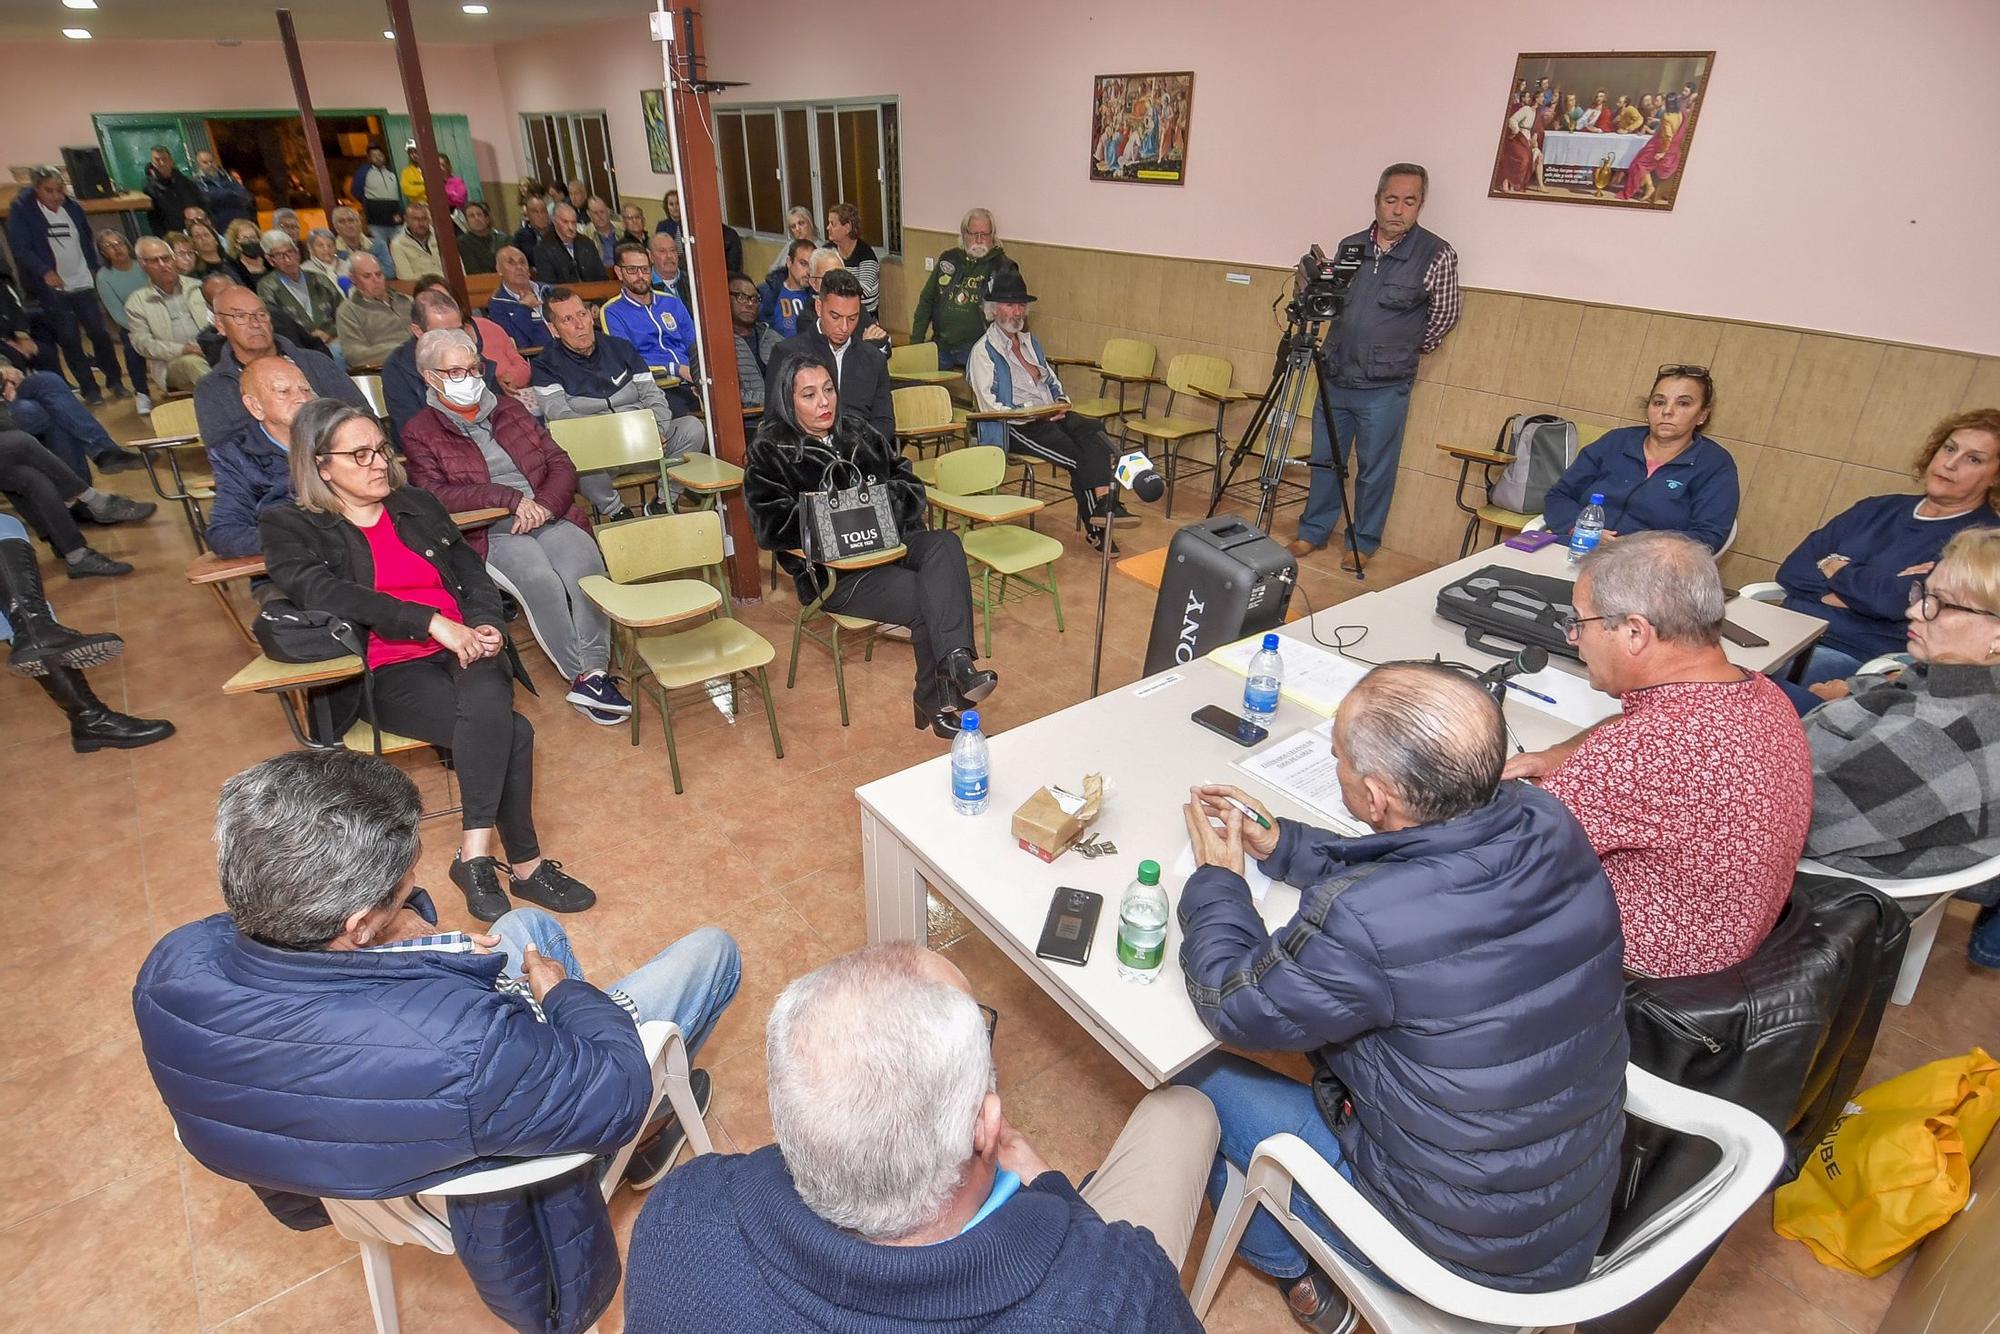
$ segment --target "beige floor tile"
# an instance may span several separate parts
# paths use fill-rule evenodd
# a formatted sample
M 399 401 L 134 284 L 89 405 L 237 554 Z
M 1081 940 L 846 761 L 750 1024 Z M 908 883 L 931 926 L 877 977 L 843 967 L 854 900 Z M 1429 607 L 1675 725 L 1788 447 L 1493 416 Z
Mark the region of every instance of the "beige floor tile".
M 0 1323 L 13 1330 L 116 1330 L 133 1334 L 178 1334 L 202 1329 L 178 1174 L 171 1162 L 159 1164 L 0 1231 Z

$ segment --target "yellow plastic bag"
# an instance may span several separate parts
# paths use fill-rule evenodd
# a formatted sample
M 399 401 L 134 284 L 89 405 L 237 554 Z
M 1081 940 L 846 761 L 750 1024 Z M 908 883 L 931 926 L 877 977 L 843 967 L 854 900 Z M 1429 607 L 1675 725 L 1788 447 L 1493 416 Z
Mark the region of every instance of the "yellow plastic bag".
M 2000 1118 L 2000 1062 L 1977 1047 L 1968 1054 L 1931 1063 L 1859 1093 L 1827 1136 L 1815 1147 L 1795 1180 L 1774 1192 L 1774 1226 L 1778 1234 L 1804 1243 L 1822 1264 L 1869 1278 L 1887 1271 L 1909 1249 L 1963 1208 L 1969 1199 L 1971 1165 Z

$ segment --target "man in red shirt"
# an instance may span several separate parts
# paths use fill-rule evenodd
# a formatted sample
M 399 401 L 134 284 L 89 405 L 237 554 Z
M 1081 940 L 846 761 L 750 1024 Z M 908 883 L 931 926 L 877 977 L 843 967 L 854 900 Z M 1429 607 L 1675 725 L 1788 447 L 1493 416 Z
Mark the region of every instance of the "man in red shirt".
M 1505 776 L 1538 780 L 1578 817 L 1603 863 L 1616 895 L 1626 940 L 1625 966 L 1639 973 L 1668 977 L 1710 973 L 1739 963 L 1759 947 L 1786 902 L 1811 818 L 1813 781 L 1810 752 L 1795 712 L 1775 683 L 1731 665 L 1719 644 L 1725 598 L 1714 561 L 1706 547 L 1676 532 L 1643 532 L 1607 541 L 1583 561 L 1575 589 L 1575 614 L 1568 628 L 1596 688 L 1620 699 L 1625 712 L 1556 747 L 1512 758 Z

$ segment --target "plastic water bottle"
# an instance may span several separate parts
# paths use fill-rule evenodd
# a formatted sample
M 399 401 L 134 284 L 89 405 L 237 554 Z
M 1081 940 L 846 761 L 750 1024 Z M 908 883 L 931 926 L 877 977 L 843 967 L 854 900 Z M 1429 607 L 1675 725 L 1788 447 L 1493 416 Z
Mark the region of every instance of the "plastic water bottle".
M 975 709 L 962 713 L 960 733 L 953 739 L 950 755 L 953 806 L 962 815 L 978 815 L 987 808 L 989 801 L 989 756 L 987 740 L 979 730 L 980 716 Z
M 1161 971 L 1169 911 L 1166 897 L 1159 884 L 1160 868 L 1156 861 L 1146 860 L 1139 863 L 1138 874 L 1121 897 L 1117 952 L 1119 974 L 1124 980 L 1145 984 L 1153 982 Z
M 1568 561 L 1575 566 L 1598 545 L 1605 529 L 1606 517 L 1603 505 L 1603 493 L 1592 493 L 1589 504 L 1578 514 L 1569 539 Z
M 1268 729 L 1277 709 L 1284 671 L 1283 660 L 1279 651 L 1279 636 L 1275 633 L 1266 633 L 1261 646 L 1248 663 L 1243 705 L 1244 719 Z

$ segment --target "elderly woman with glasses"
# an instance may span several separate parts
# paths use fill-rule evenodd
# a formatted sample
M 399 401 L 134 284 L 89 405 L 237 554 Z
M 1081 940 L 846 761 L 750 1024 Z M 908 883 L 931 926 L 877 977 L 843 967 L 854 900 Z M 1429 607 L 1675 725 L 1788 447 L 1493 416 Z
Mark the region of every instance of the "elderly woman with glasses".
M 1893 878 L 1923 877 L 1961 870 L 2000 855 L 2000 530 L 1979 527 L 1954 535 L 1931 571 L 1907 584 L 1907 643 L 1912 665 L 1890 673 L 1857 676 L 1844 683 L 1845 691 L 1803 719 L 1815 769 L 1814 812 L 1805 854 L 1840 869 Z M 1994 882 L 1967 895 L 1989 905 L 1979 915 L 1970 949 L 1974 962 L 2000 969 L 2000 882 Z
M 1740 497 L 1736 464 L 1727 450 L 1700 432 L 1713 414 L 1716 388 L 1706 366 L 1661 365 L 1646 403 L 1647 425 L 1612 429 L 1584 450 L 1546 495 L 1544 515 L 1549 532 L 1567 535 L 1594 494 L 1603 496 L 1606 538 L 1637 531 L 1683 532 L 1718 553 L 1728 544 L 1736 522 Z
M 266 510 L 259 525 L 269 576 L 282 594 L 302 610 L 330 613 L 365 633 L 376 725 L 451 751 L 461 787 L 463 835 L 448 872 L 476 918 L 490 923 L 510 910 L 509 895 L 556 912 L 582 911 L 596 902 L 592 891 L 541 854 L 532 814 L 534 728 L 513 709 L 513 678 L 523 674 L 507 640 L 499 592 L 482 562 L 436 497 L 408 485 L 374 417 L 337 400 L 321 398 L 303 407 L 293 421 L 289 464 L 294 503 Z M 503 888 L 501 851 L 511 884 Z

